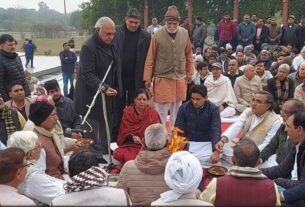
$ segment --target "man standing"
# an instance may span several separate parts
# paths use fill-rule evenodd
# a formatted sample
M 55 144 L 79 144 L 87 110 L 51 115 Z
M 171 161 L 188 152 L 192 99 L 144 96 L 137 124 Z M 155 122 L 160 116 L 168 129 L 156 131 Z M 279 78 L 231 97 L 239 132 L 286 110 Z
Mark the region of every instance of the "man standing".
M 262 44 L 267 42 L 268 29 L 264 24 L 264 22 L 262 18 L 259 18 L 256 24 L 256 31 L 255 36 L 253 42 L 254 47 L 255 51 L 260 51 L 262 49 L 261 46 Z
M 266 25 L 268 28 L 268 35 L 267 40 L 269 51 L 273 51 L 277 48 L 280 43 L 281 38 L 282 34 L 282 30 L 280 26 L 278 26 L 276 21 L 275 17 L 271 17 L 271 21 L 270 24 Z
M 148 26 L 147 31 L 150 35 L 153 35 L 155 32 L 156 31 L 162 27 L 159 23 L 158 25 L 158 20 L 155 16 L 153 19 L 152 17 L 152 24 Z
M 33 40 L 29 40 L 27 44 L 26 44 L 24 49 L 26 58 L 26 62 L 25 67 L 28 68 L 28 65 L 31 60 L 31 66 L 32 70 L 34 68 L 33 63 L 34 53 L 36 49 L 36 45 L 31 41 Z
M 165 16 L 165 26 L 158 30 L 152 38 L 149 50 L 147 55 L 143 78 L 145 82 L 145 86 L 149 91 L 152 79 L 154 79 L 153 90 L 153 95 L 156 109 L 159 113 L 163 124 L 165 125 L 169 109 L 170 111 L 170 123 L 173 128 L 178 110 L 182 102 L 186 97 L 187 83 L 191 83 L 194 66 L 192 54 L 192 46 L 187 31 L 178 25 L 180 20 L 180 15 L 176 7 L 177 6 L 169 6 Z
M 121 80 L 120 65 L 116 51 L 112 43 L 116 32 L 113 20 L 108 17 L 101 17 L 97 22 L 95 26 L 95 32 L 84 44 L 81 49 L 80 58 L 79 73 L 74 96 L 74 106 L 77 114 L 84 116 L 89 108 L 85 107 L 90 104 L 95 93 L 100 90 L 100 86 L 108 68 L 113 61 L 110 71 L 106 79 L 101 88 L 102 92 L 106 94 L 106 104 L 109 120 L 111 120 L 111 115 L 113 112 L 113 96 L 116 96 L 118 92 L 111 87 L 117 87 L 121 91 Z M 102 98 L 99 96 L 96 101 L 87 120 L 89 122 L 93 129 L 91 136 L 95 142 L 92 148 L 100 162 L 105 162 L 102 157 L 102 153 L 107 153 L 106 127 L 102 109 Z
M 116 140 L 122 117 L 124 108 L 129 105 L 133 102 L 134 94 L 137 89 L 144 88 L 143 74 L 145 61 L 151 39 L 149 34 L 145 30 L 141 29 L 140 24 L 140 14 L 137 9 L 131 8 L 127 13 L 125 19 L 125 24 L 116 28 L 117 31 L 114 42 L 115 47 L 118 52 L 119 58 L 121 63 L 122 83 L 122 91 L 120 95 L 115 98 L 116 103 L 114 104 L 116 105 L 114 117 L 114 124 L 112 134 L 112 139 Z
M 70 80 L 70 87 L 73 87 L 73 82 L 74 76 L 73 78 L 74 72 L 75 62 L 77 61 L 77 57 L 74 52 L 70 51 L 70 47 L 68 43 L 64 42 L 66 43 L 63 43 L 63 48 L 64 50 L 59 53 L 59 58 L 60 56 L 62 74 L 64 87 L 63 89 L 64 93 L 64 97 L 68 95 L 68 83 Z
M 191 41 L 192 42 L 194 27 L 192 23 L 190 22 L 189 21 L 189 17 L 187 16 L 186 15 L 183 19 L 183 23 L 179 26 L 187 30 L 189 35 L 189 37 Z
M 296 46 L 297 42 L 297 31 L 298 27 L 295 23 L 295 17 L 292 15 L 290 15 L 288 19 L 288 25 L 283 26 L 282 29 L 282 39 L 281 43 L 285 46 L 287 46 L 289 44 L 294 48 Z
M 229 43 L 232 45 L 232 42 L 236 35 L 236 27 L 235 23 L 231 21 L 230 16 L 228 12 L 225 12 L 223 18 L 224 19 L 220 21 L 217 26 L 218 32 L 219 41 L 218 48 L 223 47 L 225 47 L 226 44 Z
M 179 109 L 176 121 L 175 126 L 184 131 L 184 135 L 189 139 L 189 147 L 188 151 L 198 158 L 202 164 L 209 162 L 212 163 L 217 163 L 219 159 L 219 152 L 215 148 L 216 143 L 220 140 L 221 126 L 220 114 L 216 105 L 209 101 L 207 95 L 207 88 L 203 85 L 195 85 L 190 88 L 191 100 L 183 103 Z
M 243 46 L 243 47 L 247 46 L 252 43 L 255 36 L 256 28 L 255 30 L 255 25 L 251 22 L 250 21 L 250 15 L 246 14 L 245 16 L 244 14 L 244 20 L 243 22 L 239 24 L 238 29 L 238 38 L 239 44 Z
M 10 35 L 8 34 L 4 34 L 0 36 L 0 93 L 1 93 L 4 100 L 5 101 L 9 100 L 8 87 L 12 82 L 18 81 L 22 83 L 25 91 L 25 95 L 28 96 L 30 95 L 30 90 L 28 85 L 24 79 L 24 71 L 21 60 L 20 58 L 16 52 L 16 42 L 14 38 Z
M 197 17 L 196 20 L 196 25 L 193 34 L 193 44 L 194 48 L 201 47 L 199 48 L 203 49 L 206 37 L 207 37 L 207 27 L 205 23 L 203 23 L 202 17 Z

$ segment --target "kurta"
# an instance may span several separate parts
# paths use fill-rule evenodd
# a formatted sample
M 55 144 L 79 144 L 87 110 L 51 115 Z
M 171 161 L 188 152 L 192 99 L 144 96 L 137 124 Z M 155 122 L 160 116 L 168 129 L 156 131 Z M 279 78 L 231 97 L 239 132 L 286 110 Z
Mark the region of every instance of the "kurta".
M 165 33 L 166 28 L 164 27 L 159 29 L 152 38 L 148 53 L 146 59 L 144 70 L 143 79 L 145 81 L 151 81 L 154 77 L 153 90 L 154 101 L 160 103 L 170 103 L 185 100 L 187 87 L 186 77 L 192 77 L 194 66 L 193 58 L 192 53 L 192 45 L 189 38 L 186 30 L 180 27 L 178 27 L 175 37 L 173 39 L 166 31 Z M 173 53 L 178 53 L 182 51 L 177 51 L 177 48 L 181 48 L 184 44 L 184 57 L 176 57 L 175 54 L 172 54 L 173 62 L 167 57 L 162 57 L 158 56 L 158 53 L 163 53 L 169 49 L 167 44 L 171 44 L 172 46 Z M 160 65 L 161 62 L 167 62 L 167 65 L 173 64 L 169 68 L 166 68 L 156 71 L 156 67 Z M 166 45 L 162 44 L 167 41 L 160 41 L 161 38 L 166 39 L 171 39 L 173 42 L 168 41 Z M 161 33 L 166 34 L 159 37 L 158 38 L 158 33 L 161 34 Z M 183 42 L 185 37 L 187 37 L 187 43 Z M 163 69 L 166 75 L 162 74 Z M 181 64 L 180 60 L 184 63 L 186 64 Z M 177 68 L 179 65 L 179 63 L 181 68 Z M 179 76 L 176 76 L 179 71 Z M 181 39 L 177 38 L 181 36 Z M 176 64 L 177 61 L 178 66 Z

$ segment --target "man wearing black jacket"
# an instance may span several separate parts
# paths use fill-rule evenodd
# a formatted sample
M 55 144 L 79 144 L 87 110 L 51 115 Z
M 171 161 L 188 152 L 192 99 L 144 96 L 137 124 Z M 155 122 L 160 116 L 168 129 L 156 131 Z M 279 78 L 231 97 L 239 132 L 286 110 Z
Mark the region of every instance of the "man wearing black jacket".
M 1 46 L 0 53 L 0 93 L 1 93 L 4 100 L 4 101 L 8 101 L 9 100 L 8 87 L 12 82 L 19 82 L 23 84 L 24 91 L 26 96 L 30 96 L 30 91 L 29 87 L 24 78 L 24 71 L 21 60 L 17 53 L 16 52 L 16 41 L 11 35 L 7 34 L 4 34 L 0 36 L 0 48 Z
M 83 115 L 84 117 L 88 109 L 87 104 L 89 106 L 104 77 L 108 68 L 113 60 L 113 63 L 105 81 L 101 89 L 106 95 L 106 105 L 110 128 L 111 130 L 111 122 L 113 111 L 113 97 L 117 95 L 121 90 L 121 77 L 120 62 L 116 51 L 113 44 L 113 40 L 116 32 L 113 20 L 108 17 L 101 17 L 97 22 L 95 26 L 95 33 L 82 45 L 80 56 L 79 73 L 74 95 L 74 106 L 77 114 Z M 95 141 L 91 149 L 96 155 L 100 162 L 104 162 L 102 155 L 103 153 L 107 153 L 107 140 L 106 125 L 104 119 L 102 107 L 102 99 L 99 95 L 96 101 L 87 120 L 90 124 L 93 130 L 92 134 L 90 136 Z
M 140 88 L 144 88 L 143 76 L 144 66 L 151 38 L 149 33 L 140 27 L 140 14 L 136 8 L 130 8 L 125 17 L 125 23 L 121 26 L 119 26 L 115 29 L 117 30 L 114 42 L 115 48 L 117 49 L 119 57 L 121 63 L 122 83 L 122 92 L 121 96 L 117 96 L 115 100 L 116 102 L 113 131 L 112 132 L 112 139 L 116 140 L 121 121 L 124 108 L 132 103 L 135 91 Z

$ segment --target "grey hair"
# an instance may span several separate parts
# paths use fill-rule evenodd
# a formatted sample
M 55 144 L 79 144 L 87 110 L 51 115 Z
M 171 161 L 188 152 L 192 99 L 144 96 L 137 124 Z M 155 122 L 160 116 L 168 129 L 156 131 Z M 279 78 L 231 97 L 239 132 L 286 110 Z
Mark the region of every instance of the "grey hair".
M 247 71 L 249 69 L 253 69 L 255 67 L 249 64 L 247 64 L 246 66 L 245 64 L 244 71 Z
M 288 64 L 284 63 L 283 65 L 282 63 L 279 67 L 279 69 L 284 69 L 289 72 L 290 70 L 290 66 Z
M 111 24 L 115 25 L 114 21 L 110 18 L 105 16 L 101 17 L 97 20 L 97 21 L 94 27 L 95 28 L 101 28 L 107 23 L 113 23 Z
M 145 143 L 148 150 L 158 150 L 164 148 L 166 144 L 167 140 L 167 132 L 165 128 L 162 124 L 158 123 L 154 124 L 153 124 L 147 127 L 144 134 L 145 138 Z
M 10 135 L 9 140 L 8 138 L 7 145 L 9 147 L 17 147 L 23 149 L 25 153 L 26 153 L 35 148 L 36 144 L 38 140 L 38 136 L 32 131 L 17 131 Z
M 265 95 L 266 97 L 266 103 L 269 104 L 270 104 L 270 106 L 269 110 L 270 110 L 272 111 L 274 107 L 275 102 L 274 99 L 273 95 L 269 92 L 264 90 L 262 90 L 255 93 L 256 94 Z

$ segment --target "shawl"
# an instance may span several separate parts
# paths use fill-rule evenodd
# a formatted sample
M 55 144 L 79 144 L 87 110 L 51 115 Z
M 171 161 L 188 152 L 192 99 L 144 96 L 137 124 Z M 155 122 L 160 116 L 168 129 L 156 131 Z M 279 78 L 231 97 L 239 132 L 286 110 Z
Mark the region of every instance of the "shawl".
M 204 84 L 207 88 L 208 92 L 208 99 L 212 102 L 219 107 L 221 104 L 226 103 L 230 106 L 235 108 L 236 103 L 237 105 L 237 100 L 231 84 L 231 82 L 229 78 L 222 75 L 216 80 L 214 80 L 213 76 L 208 76 Z
M 289 82 L 288 78 L 286 78 L 282 88 L 281 82 L 276 76 L 275 81 L 275 97 L 278 101 L 279 102 L 283 102 L 288 99 L 289 89 Z
M 229 174 L 232 176 L 239 177 L 249 177 L 257 179 L 264 179 L 268 178 L 257 168 L 247 167 L 231 166 L 233 167 L 229 170 Z
M 161 121 L 158 112 L 157 113 L 153 107 L 147 106 L 144 110 L 142 114 L 138 114 L 135 109 L 133 105 L 126 107 L 124 110 L 123 116 L 120 127 L 118 136 L 117 141 L 118 146 L 123 146 L 121 145 L 128 146 L 126 145 L 131 146 L 129 145 L 141 147 L 140 145 L 133 144 L 133 143 L 124 145 L 127 137 L 129 136 L 127 135 L 133 135 L 138 136 L 142 141 L 144 137 L 144 132 L 146 128 L 152 124 L 157 123 L 161 123 Z
M 9 107 L 5 105 L 0 114 L 0 119 L 3 119 L 5 124 L 6 132 L 8 136 L 17 131 L 17 129 L 15 125 L 12 117 L 10 108 Z
M 71 178 L 71 181 L 69 181 L 64 185 L 64 189 L 65 189 L 67 193 L 76 192 L 87 190 L 96 187 L 106 186 L 107 185 L 106 172 L 105 172 L 100 168 L 96 166 L 93 166 L 87 170 L 80 173 L 76 175 Z

